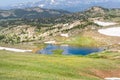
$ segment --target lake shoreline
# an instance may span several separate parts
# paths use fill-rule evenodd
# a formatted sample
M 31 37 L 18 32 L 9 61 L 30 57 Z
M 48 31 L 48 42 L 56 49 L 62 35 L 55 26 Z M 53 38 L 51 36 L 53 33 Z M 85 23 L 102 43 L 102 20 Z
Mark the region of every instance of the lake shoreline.
M 66 45 L 68 46 L 64 45 L 58 45 L 52 44 L 48 44 L 46 47 L 41 50 L 38 50 L 37 53 L 42 54 L 54 54 L 54 51 L 57 52 L 55 54 L 60 53 L 58 52 L 62 50 L 63 51 L 59 54 L 64 55 L 87 55 L 93 53 L 101 52 L 105 50 L 106 49 L 102 48 L 97 47 L 99 48 L 93 47 L 82 47 L 74 46 Z

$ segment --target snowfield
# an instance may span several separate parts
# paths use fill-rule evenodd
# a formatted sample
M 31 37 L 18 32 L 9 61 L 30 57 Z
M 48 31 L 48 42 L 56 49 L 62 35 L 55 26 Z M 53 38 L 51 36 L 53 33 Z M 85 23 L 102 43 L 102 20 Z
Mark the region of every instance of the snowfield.
M 115 36 L 120 37 L 120 27 L 111 27 L 113 28 L 100 29 L 98 31 L 99 33 L 109 36 Z
M 115 36 L 120 37 L 120 27 L 110 27 L 112 28 L 100 29 L 97 31 L 101 34 L 103 34 L 109 36 Z M 93 22 L 101 26 L 110 26 L 118 24 L 119 23 L 111 22 L 107 22 L 97 21 L 97 20 Z
M 112 22 L 105 22 L 99 21 L 95 21 L 93 22 L 101 26 L 109 26 L 116 25 L 118 23 Z

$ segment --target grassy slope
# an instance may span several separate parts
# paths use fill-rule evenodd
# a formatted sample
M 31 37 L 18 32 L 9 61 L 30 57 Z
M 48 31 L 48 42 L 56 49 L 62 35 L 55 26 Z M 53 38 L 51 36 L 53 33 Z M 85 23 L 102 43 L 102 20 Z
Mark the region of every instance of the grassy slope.
M 52 55 L 50 56 L 37 54 L 27 53 L 19 53 L 3 51 L 0 51 L 0 80 L 101 80 L 101 76 L 96 75 L 96 73 L 92 70 L 100 70 L 109 71 L 120 70 L 120 62 L 119 60 L 115 60 L 105 59 L 98 57 L 100 58 L 91 58 L 91 56 L 84 57 L 76 56 L 70 56 Z M 95 56 L 97 56 L 96 54 Z
M 69 41 L 65 42 L 68 44 L 81 46 L 87 46 L 92 45 L 93 46 L 97 46 L 96 43 L 98 42 L 89 37 L 75 37 L 73 38 Z
M 80 46 L 85 47 L 83 46 L 87 47 L 85 46 L 90 47 L 96 47 L 101 46 L 101 42 L 99 42 L 96 40 L 90 37 L 85 36 L 81 35 L 76 36 L 67 38 L 60 37 L 56 37 L 55 40 L 64 44 L 67 44 L 75 46 Z

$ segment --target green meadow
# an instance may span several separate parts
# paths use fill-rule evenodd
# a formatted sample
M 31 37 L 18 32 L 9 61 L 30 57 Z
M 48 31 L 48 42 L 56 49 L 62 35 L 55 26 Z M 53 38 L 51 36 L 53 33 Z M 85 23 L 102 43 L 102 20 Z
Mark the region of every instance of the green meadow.
M 120 53 L 104 52 L 96 54 L 93 54 L 85 56 L 76 56 L 60 55 L 46 55 L 31 53 L 20 53 L 5 51 L 0 51 L 0 80 L 103 80 L 104 77 L 114 77 L 113 75 L 116 75 L 115 78 L 118 75 L 113 73 L 116 71 L 120 74 L 119 72 L 120 68 L 120 62 L 119 57 L 118 59 Z M 56 50 L 55 53 L 60 52 L 59 50 Z

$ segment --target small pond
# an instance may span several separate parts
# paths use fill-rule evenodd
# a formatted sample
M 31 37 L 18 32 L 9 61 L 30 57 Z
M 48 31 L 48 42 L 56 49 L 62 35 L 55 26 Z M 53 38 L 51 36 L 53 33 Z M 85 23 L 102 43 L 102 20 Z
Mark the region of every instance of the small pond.
M 63 50 L 63 53 L 61 54 L 70 55 L 86 55 L 97 52 L 100 52 L 104 50 L 103 48 L 97 48 L 83 47 L 76 47 L 64 45 L 59 46 L 59 45 L 48 44 L 44 49 L 38 51 L 38 53 L 43 54 L 53 54 L 53 51 L 59 49 Z

